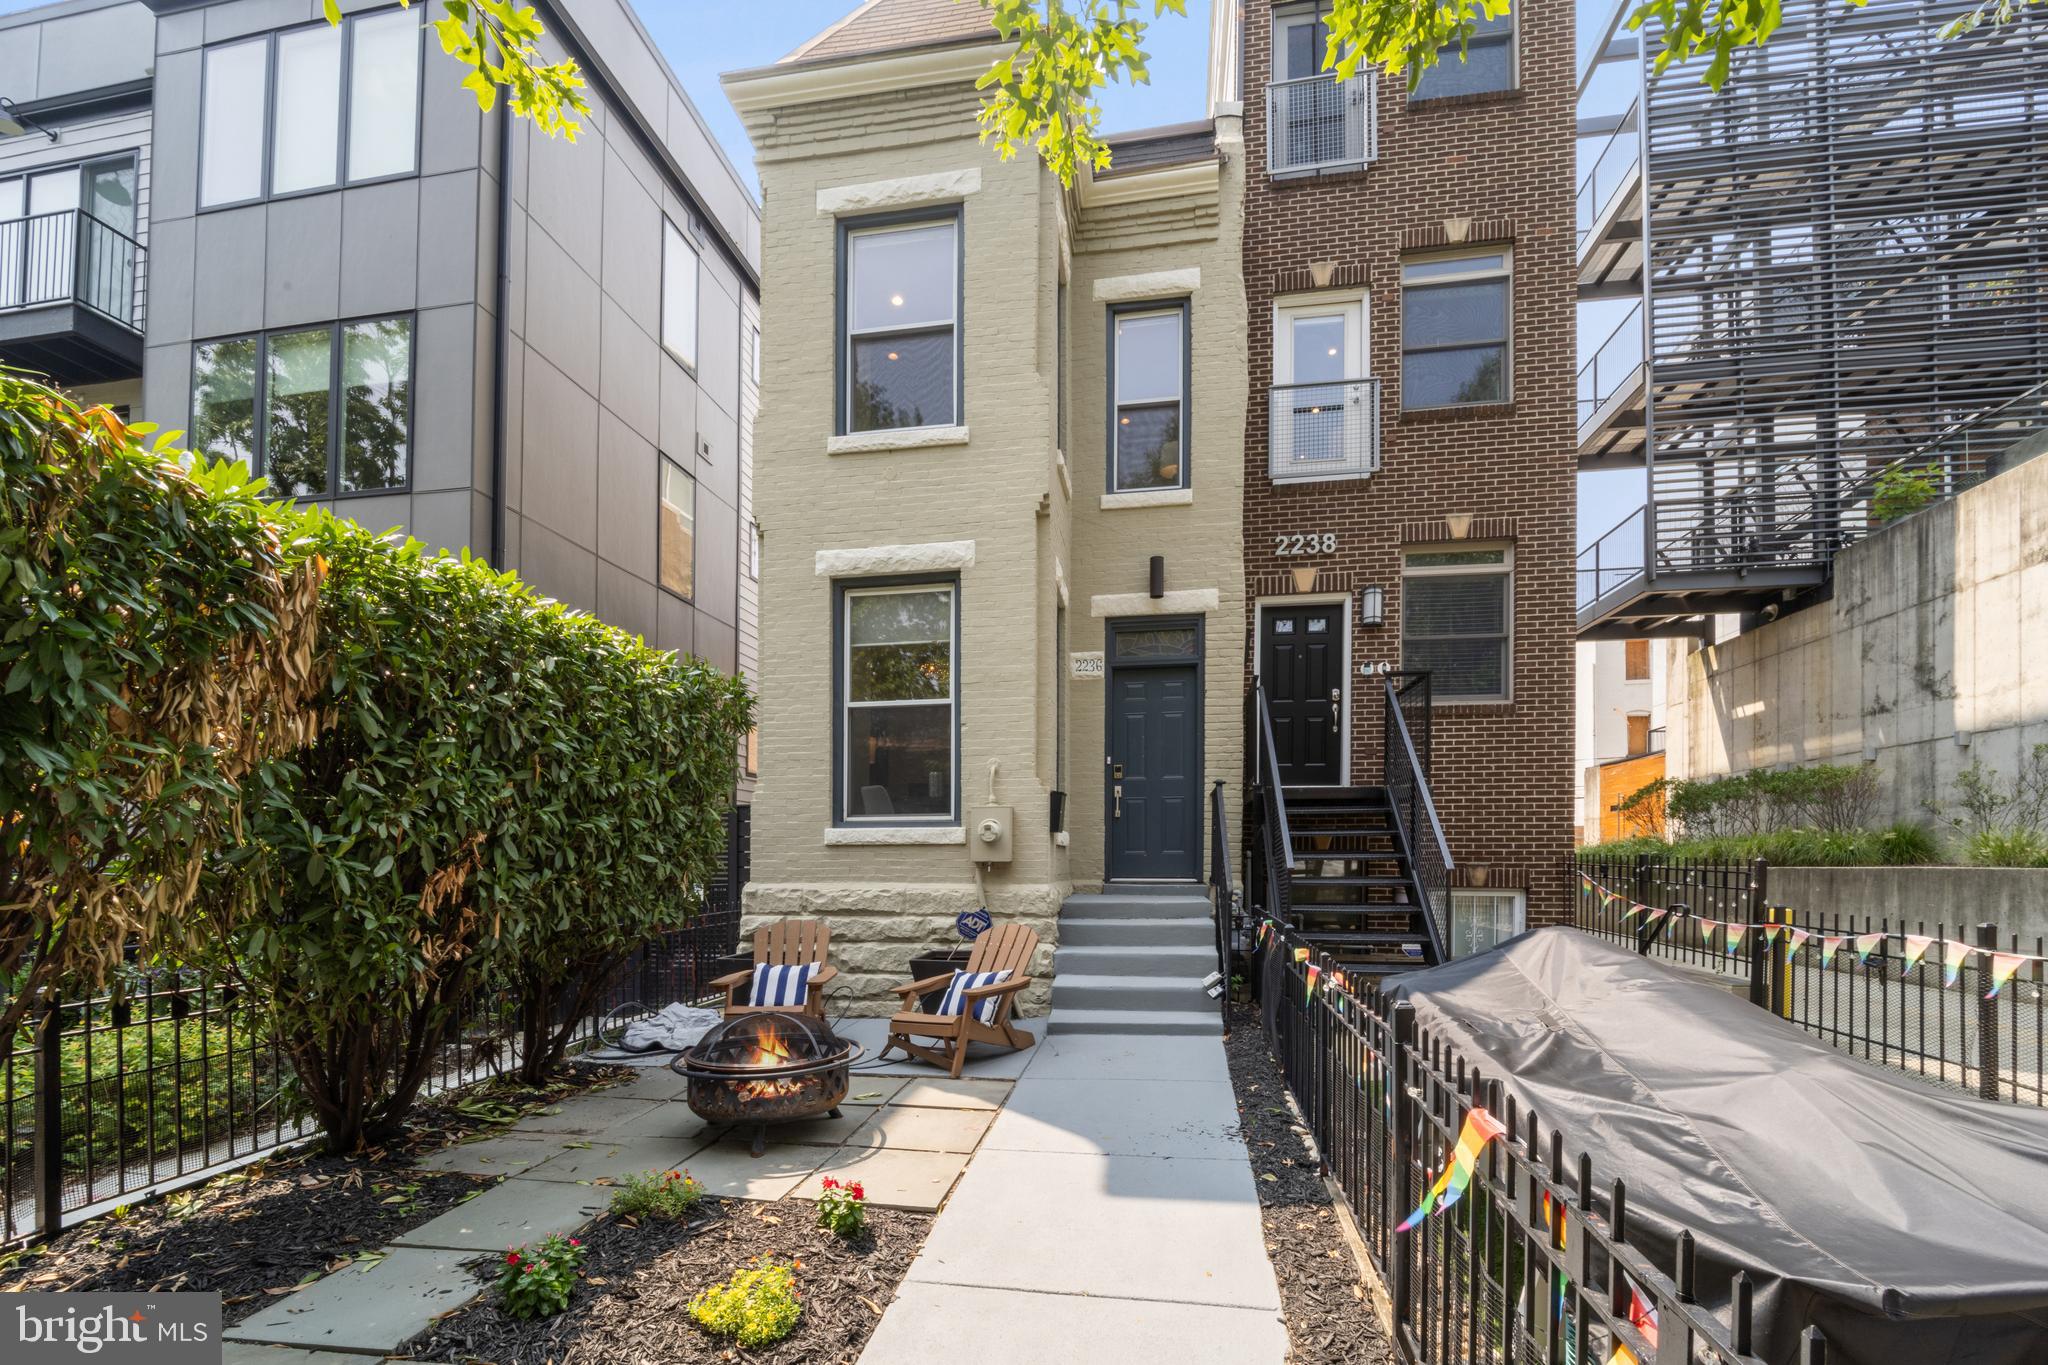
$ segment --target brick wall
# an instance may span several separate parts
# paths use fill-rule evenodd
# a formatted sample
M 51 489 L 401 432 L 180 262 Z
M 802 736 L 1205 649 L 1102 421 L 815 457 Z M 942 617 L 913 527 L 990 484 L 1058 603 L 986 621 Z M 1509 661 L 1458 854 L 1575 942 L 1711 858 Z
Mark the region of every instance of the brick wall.
M 1402 545 L 1449 538 L 1449 516 L 1472 516 L 1470 536 L 1515 545 L 1512 701 L 1499 705 L 1439 706 L 1434 718 L 1434 792 L 1461 878 L 1483 865 L 1492 887 L 1524 886 L 1532 924 L 1570 917 L 1561 861 L 1572 847 L 1573 567 L 1575 510 L 1574 129 L 1573 12 L 1563 4 L 1520 6 L 1519 88 L 1509 93 L 1409 103 L 1402 81 L 1379 81 L 1379 159 L 1365 170 L 1277 181 L 1265 175 L 1267 82 L 1273 77 L 1271 0 L 1246 0 L 1244 51 L 1245 140 L 1248 152 L 1244 248 L 1251 385 L 1246 434 L 1245 564 L 1249 599 L 1294 593 L 1296 570 L 1315 569 L 1315 592 L 1351 591 L 1375 583 L 1386 591 L 1386 625 L 1352 629 L 1352 663 L 1399 663 Z M 1370 370 L 1382 380 L 1382 466 L 1369 480 L 1274 486 L 1267 477 L 1267 385 L 1273 374 L 1274 297 L 1324 283 L 1367 289 Z M 1513 246 L 1511 402 L 1494 406 L 1402 414 L 1400 371 L 1400 272 L 1403 255 L 1461 244 Z M 1381 726 L 1379 688 L 1354 674 L 1351 764 L 1355 782 L 1377 782 Z M 1334 555 L 1279 558 L 1274 537 L 1308 531 L 1337 533 Z

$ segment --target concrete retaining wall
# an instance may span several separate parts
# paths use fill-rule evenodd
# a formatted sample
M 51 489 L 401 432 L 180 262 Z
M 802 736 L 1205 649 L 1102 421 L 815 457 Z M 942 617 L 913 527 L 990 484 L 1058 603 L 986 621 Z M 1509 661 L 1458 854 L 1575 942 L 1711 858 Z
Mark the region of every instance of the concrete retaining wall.
M 1767 875 L 1768 900 L 1806 914 L 1871 916 L 1909 924 L 1947 925 L 1953 936 L 1959 925 L 1967 938 L 1980 922 L 1999 924 L 2002 937 L 2018 932 L 2024 941 L 2048 935 L 2048 869 L 1945 867 L 1804 868 L 1772 866 Z

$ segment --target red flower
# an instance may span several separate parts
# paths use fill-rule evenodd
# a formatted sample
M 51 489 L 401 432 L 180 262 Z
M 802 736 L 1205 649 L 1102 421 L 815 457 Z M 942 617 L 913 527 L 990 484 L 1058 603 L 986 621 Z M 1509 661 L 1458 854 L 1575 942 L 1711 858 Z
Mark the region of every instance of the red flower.
M 824 1177 L 822 1180 L 822 1188 L 826 1190 L 831 1190 L 838 1187 L 838 1182 L 833 1177 Z
M 854 1182 L 847 1186 L 853 1198 L 857 1200 L 865 1200 L 864 1189 L 860 1182 Z
M 572 1247 L 576 1247 L 580 1246 L 580 1240 L 571 1237 L 568 1241 L 568 1245 Z
M 520 1257 L 516 1252 L 508 1251 L 506 1258 L 506 1263 L 510 1265 L 516 1265 L 520 1263 Z

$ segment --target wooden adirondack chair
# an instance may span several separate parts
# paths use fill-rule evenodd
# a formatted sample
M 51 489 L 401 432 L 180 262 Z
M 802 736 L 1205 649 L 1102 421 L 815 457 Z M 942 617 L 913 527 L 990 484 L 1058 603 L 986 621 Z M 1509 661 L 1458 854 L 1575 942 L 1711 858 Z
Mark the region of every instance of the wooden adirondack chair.
M 825 1016 L 823 987 L 838 975 L 828 960 L 830 925 L 822 920 L 781 920 L 759 926 L 753 937 L 754 965 L 821 964 L 817 973 L 811 977 L 804 1006 L 760 1006 L 734 1003 L 738 990 L 751 984 L 752 968 L 741 970 L 713 980 L 709 985 L 726 990 L 725 1016 L 755 1012 L 805 1013 L 822 1021 Z
M 1033 1046 L 1035 1037 L 1010 1022 L 1017 993 L 1032 983 L 1028 972 L 1039 941 L 1037 933 L 1026 926 L 996 924 L 975 940 L 965 971 L 973 974 L 1007 969 L 1013 974 L 1003 982 L 966 991 L 967 1010 L 953 1015 L 925 1014 L 916 1005 L 924 994 L 944 988 L 951 979 L 951 972 L 892 988 L 908 1008 L 892 1016 L 885 1054 L 893 1047 L 947 1069 L 952 1077 L 960 1076 L 969 1043 L 976 1041 L 1019 1050 Z M 992 1023 L 984 1023 L 974 1014 L 977 1007 L 991 998 L 998 1002 Z M 929 1039 L 929 1044 L 911 1042 L 912 1035 Z

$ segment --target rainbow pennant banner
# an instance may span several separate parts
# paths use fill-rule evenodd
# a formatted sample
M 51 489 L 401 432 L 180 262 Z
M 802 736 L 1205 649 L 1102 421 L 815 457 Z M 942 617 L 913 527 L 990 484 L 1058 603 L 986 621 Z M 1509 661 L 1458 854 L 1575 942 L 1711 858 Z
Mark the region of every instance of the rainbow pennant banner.
M 1310 955 L 1310 949 L 1305 946 L 1296 946 L 1293 951 L 1293 960 L 1297 963 L 1306 962 Z
M 1902 976 L 1913 970 L 1936 941 L 1931 936 L 1903 935 L 1904 943 Z
M 1887 935 L 1884 931 L 1856 935 L 1853 941 L 1859 964 L 1867 966 L 1869 956 L 1886 942 Z
M 1305 985 L 1305 1004 L 1312 1002 L 1315 995 L 1317 983 L 1320 973 L 1320 967 L 1312 963 L 1306 968 Z
M 1943 940 L 1941 944 L 1944 962 L 1943 988 L 1952 988 L 1957 985 L 1962 969 L 1976 949 L 1973 945 L 1958 940 Z
M 1821 962 L 1823 969 L 1831 967 L 1834 956 L 1843 943 L 1847 941 L 1846 937 L 1822 935 Z
M 1505 1135 L 1506 1128 L 1483 1108 L 1473 1108 L 1465 1120 L 1445 1168 L 1415 1210 L 1397 1227 L 1396 1231 L 1409 1231 L 1419 1225 L 1435 1210 L 1447 1209 L 1457 1203 L 1471 1182 L 1479 1154 L 1490 1141 Z
M 2005 984 L 2013 978 L 2021 966 L 2030 959 L 2024 955 L 1993 952 L 1989 972 L 1990 987 L 1984 995 L 1987 999 L 1996 997 Z
M 1785 932 L 1788 945 L 1785 961 L 1789 964 L 1812 935 L 1808 931 L 1795 927 L 1787 927 Z
M 1726 953 L 1731 958 L 1736 956 L 1751 925 L 1741 923 L 1731 922 L 1726 925 Z

